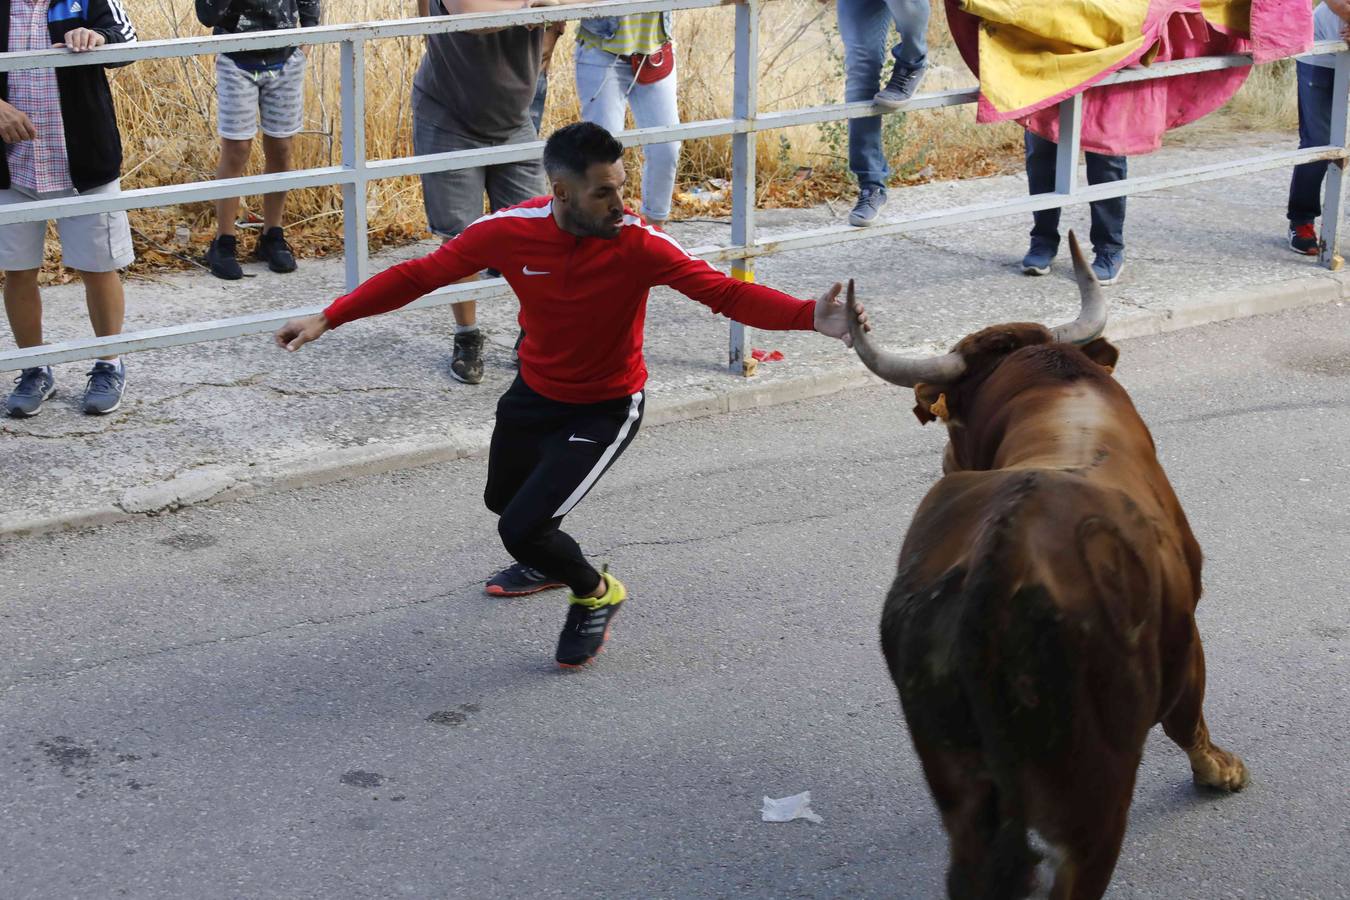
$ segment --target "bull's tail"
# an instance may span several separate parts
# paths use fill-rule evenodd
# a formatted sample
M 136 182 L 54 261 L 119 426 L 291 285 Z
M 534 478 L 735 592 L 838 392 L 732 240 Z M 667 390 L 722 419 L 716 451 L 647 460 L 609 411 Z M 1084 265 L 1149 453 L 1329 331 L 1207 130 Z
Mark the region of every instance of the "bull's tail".
M 962 688 L 980 740 L 983 760 L 994 786 L 997 822 L 981 872 L 972 873 L 969 896 L 989 900 L 1011 900 L 1028 896 L 1036 883 L 1035 870 L 1043 855 L 1031 846 L 1022 767 L 1037 743 L 1054 739 L 1053 719 L 1066 709 L 1035 709 L 1052 696 L 1030 699 L 1024 694 L 1056 679 L 1047 667 L 1057 668 L 1055 638 L 1057 613 L 1045 588 L 1036 582 L 1027 560 L 1017 521 L 1036 484 L 1036 476 L 1030 475 L 1010 485 L 999 515 L 992 518 L 977 538 L 963 591 L 956 657 Z

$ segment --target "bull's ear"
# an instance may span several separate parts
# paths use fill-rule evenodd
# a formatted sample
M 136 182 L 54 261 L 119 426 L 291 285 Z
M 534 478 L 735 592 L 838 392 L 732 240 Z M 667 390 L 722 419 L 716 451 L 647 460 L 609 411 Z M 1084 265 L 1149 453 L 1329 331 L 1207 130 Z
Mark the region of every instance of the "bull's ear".
M 914 387 L 916 402 L 914 413 L 922 425 L 940 418 L 946 419 L 947 415 L 945 395 L 941 387 L 936 385 L 921 383 Z M 935 404 L 938 408 L 934 409 Z
M 1119 350 L 1104 338 L 1097 338 L 1079 348 L 1091 359 L 1102 366 L 1109 372 L 1113 371 L 1119 356 Z

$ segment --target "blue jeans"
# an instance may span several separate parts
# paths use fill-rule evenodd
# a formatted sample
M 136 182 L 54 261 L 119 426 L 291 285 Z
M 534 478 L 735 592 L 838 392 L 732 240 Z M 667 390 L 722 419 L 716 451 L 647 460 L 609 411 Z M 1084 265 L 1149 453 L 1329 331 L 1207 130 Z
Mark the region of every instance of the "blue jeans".
M 926 33 L 930 15 L 929 0 L 837 0 L 838 25 L 845 48 L 845 102 L 871 101 L 880 88 L 889 26 L 893 20 L 902 41 L 890 50 L 897 66 L 917 68 L 927 64 Z M 882 144 L 882 123 L 880 117 L 849 119 L 849 165 L 861 187 L 884 187 L 890 172 Z
M 1298 61 L 1296 65 L 1300 148 L 1327 145 L 1330 141 L 1330 124 L 1333 95 L 1334 69 Z M 1321 194 L 1328 161 L 1317 161 L 1294 166 L 1289 192 L 1287 216 L 1291 225 L 1312 224 L 1321 214 Z
M 1123 231 L 1127 199 L 1122 197 L 1091 202 L 1091 243 L 1097 253 L 1123 251 Z M 1057 144 L 1025 131 L 1025 161 L 1030 194 L 1054 192 Z M 1088 183 L 1092 185 L 1122 180 L 1127 176 L 1127 157 L 1085 152 Z M 1060 207 L 1035 212 L 1031 236 L 1058 248 Z
M 632 68 L 627 59 L 578 42 L 576 56 L 576 84 L 582 120 L 598 124 L 613 133 L 624 129 L 625 106 L 631 109 L 636 127 L 641 128 L 678 124 L 677 93 L 677 71 L 660 80 L 645 84 L 635 82 Z M 669 219 L 680 146 L 678 142 L 645 145 L 641 187 L 642 205 L 640 213 L 645 219 L 663 222 Z

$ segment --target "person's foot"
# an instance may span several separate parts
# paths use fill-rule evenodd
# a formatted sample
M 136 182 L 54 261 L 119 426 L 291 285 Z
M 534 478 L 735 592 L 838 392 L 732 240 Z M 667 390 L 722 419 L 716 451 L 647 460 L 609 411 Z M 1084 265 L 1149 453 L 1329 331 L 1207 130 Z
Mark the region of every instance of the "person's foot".
M 463 383 L 470 384 L 480 384 L 483 377 L 482 351 L 485 339 L 480 329 L 475 331 L 455 333 L 454 340 L 451 373 L 454 378 Z
M 6 399 L 5 410 L 7 415 L 18 418 L 24 418 L 37 415 L 41 410 L 43 403 L 54 395 L 56 391 L 53 372 L 50 365 L 23 369 L 15 379 L 16 386 Z
M 98 359 L 88 373 L 88 380 L 82 406 L 84 413 L 94 415 L 104 415 L 116 411 L 121 406 L 125 385 L 125 369 L 120 360 L 116 363 Z
M 1305 255 L 1315 256 L 1319 254 L 1320 245 L 1315 226 L 1312 222 L 1291 225 L 1289 231 L 1289 246 L 1294 252 Z
M 1049 273 L 1052 261 L 1057 253 L 1057 243 L 1053 243 L 1044 237 L 1033 237 L 1029 248 L 1021 263 L 1021 269 L 1024 274 L 1042 276 Z
M 607 586 L 606 592 L 601 598 L 578 598 L 571 594 L 567 618 L 560 636 L 555 657 L 557 663 L 564 668 L 576 668 L 591 662 L 601 651 L 609 635 L 611 623 L 619 608 L 626 598 L 626 590 L 620 581 L 606 571 L 601 574 Z
M 493 596 L 513 597 L 527 595 L 550 589 L 564 587 L 563 583 L 549 577 L 537 570 L 519 563 L 514 563 L 492 576 L 486 583 L 486 593 Z
M 237 258 L 237 238 L 233 235 L 219 235 L 211 242 L 206 254 L 206 261 L 212 274 L 219 278 L 227 280 L 240 280 L 243 276 L 243 272 Z
M 1112 285 L 1118 281 L 1123 270 L 1124 259 L 1123 251 L 1117 250 L 1113 251 L 1101 251 L 1096 254 L 1091 264 L 1091 268 L 1100 285 L 1105 286 Z
M 876 186 L 866 186 L 861 189 L 859 196 L 849 216 L 849 224 L 858 227 L 865 227 L 874 224 L 878 216 L 880 209 L 887 203 L 887 196 L 884 187 Z
M 913 97 L 927 70 L 927 66 L 909 67 L 897 63 L 892 70 L 888 83 L 874 97 L 874 103 L 884 108 L 893 110 L 898 108 Z
M 291 248 L 285 239 L 283 227 L 275 226 L 264 231 L 259 237 L 254 253 L 256 259 L 266 263 L 270 270 L 277 273 L 286 273 L 295 272 L 297 265 Z

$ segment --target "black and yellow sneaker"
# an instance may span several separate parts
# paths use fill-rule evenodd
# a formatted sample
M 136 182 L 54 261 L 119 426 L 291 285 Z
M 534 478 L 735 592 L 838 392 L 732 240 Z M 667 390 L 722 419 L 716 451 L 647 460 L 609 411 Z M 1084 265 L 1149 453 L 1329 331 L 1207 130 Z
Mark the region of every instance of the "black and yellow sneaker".
M 609 635 L 612 620 L 627 596 L 626 589 L 620 581 L 606 571 L 601 574 L 607 585 L 606 593 L 600 598 L 579 598 L 569 594 L 570 604 L 565 624 L 560 636 L 555 657 L 558 664 L 564 668 L 576 668 L 591 662 L 601 651 Z

